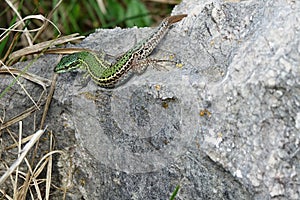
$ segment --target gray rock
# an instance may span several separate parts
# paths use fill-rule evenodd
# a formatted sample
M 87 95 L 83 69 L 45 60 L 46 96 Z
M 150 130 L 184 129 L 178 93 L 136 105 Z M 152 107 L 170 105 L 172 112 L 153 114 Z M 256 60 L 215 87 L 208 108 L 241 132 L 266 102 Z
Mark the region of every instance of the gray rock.
M 83 85 L 83 72 L 63 74 L 59 77 L 55 94 L 47 120 L 49 127 L 58 139 L 57 145 L 61 148 L 74 146 L 70 152 L 75 168 L 71 199 L 77 199 L 81 196 L 87 199 L 168 199 L 178 183 L 181 188 L 176 198 L 181 199 L 300 199 L 299 179 L 300 165 L 299 161 L 300 93 L 300 24 L 300 1 L 260 1 L 256 0 L 232 1 L 204 0 L 206 1 L 184 1 L 174 9 L 173 14 L 189 13 L 189 16 L 173 26 L 152 56 L 158 58 L 167 58 L 171 55 L 183 64 L 182 68 L 167 64 L 168 71 L 149 67 L 145 73 L 133 77 L 123 85 L 113 90 L 107 90 L 100 88 L 91 81 Z M 119 55 L 130 48 L 139 40 L 149 35 L 152 29 L 148 28 L 140 28 L 124 29 L 116 28 L 112 30 L 98 30 L 83 41 L 79 46 L 98 51 L 104 50 L 109 55 Z M 57 56 L 45 56 L 33 63 L 29 70 L 34 73 L 49 78 L 57 61 Z M 11 110 L 9 116 L 19 112 L 30 100 L 13 100 L 13 96 L 25 96 L 19 88 L 13 87 L 0 103 Z M 25 124 L 29 130 L 33 119 L 26 119 Z M 38 90 L 36 86 L 29 86 L 29 93 Z M 16 67 L 26 65 L 20 62 Z M 64 176 L 63 168 L 60 175 Z

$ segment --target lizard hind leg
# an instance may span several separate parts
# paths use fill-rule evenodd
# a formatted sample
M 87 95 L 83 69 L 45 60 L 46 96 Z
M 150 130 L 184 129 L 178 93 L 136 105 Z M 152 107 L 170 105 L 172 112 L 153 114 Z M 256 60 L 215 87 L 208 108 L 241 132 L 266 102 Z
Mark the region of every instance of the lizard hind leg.
M 169 70 L 169 66 L 164 64 L 165 63 L 176 64 L 176 61 L 168 60 L 156 60 L 156 61 L 150 64 L 150 66 L 160 71 L 162 70 L 167 71 Z
M 133 63 L 132 65 L 132 69 L 134 73 L 139 74 L 143 73 L 147 68 L 149 66 L 150 66 L 158 70 L 168 70 L 166 66 L 161 63 L 171 63 L 176 64 L 176 62 L 171 60 L 163 60 L 148 58 L 144 58 L 146 59 L 139 60 Z

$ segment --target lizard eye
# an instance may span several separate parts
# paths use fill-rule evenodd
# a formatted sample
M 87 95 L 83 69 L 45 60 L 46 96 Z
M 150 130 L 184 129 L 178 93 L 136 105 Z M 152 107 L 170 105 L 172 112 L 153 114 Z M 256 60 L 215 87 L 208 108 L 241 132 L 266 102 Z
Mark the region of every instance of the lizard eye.
M 76 61 L 72 62 L 67 66 L 66 67 L 67 71 L 68 69 L 69 71 L 80 67 L 80 61 L 78 60 L 74 60 Z

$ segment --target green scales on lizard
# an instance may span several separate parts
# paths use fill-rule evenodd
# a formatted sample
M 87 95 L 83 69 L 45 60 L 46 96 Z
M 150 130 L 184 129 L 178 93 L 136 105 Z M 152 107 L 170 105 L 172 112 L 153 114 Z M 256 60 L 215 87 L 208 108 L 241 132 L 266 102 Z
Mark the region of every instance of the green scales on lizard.
M 157 60 L 148 58 L 157 45 L 167 32 L 170 26 L 174 23 L 179 21 L 188 15 L 182 14 L 184 15 L 177 15 L 168 17 L 163 20 L 157 30 L 153 32 L 151 36 L 145 39 L 136 45 L 125 53 L 114 63 L 110 64 L 102 57 L 97 56 L 95 53 L 88 51 L 84 51 L 76 53 L 63 57 L 62 59 L 55 68 L 54 72 L 58 73 L 62 73 L 74 70 L 78 68 L 84 68 L 91 77 L 99 86 L 107 88 L 112 88 L 118 85 L 123 82 L 126 78 L 129 72 L 137 72 L 142 71 L 150 64 L 161 62 L 165 62 L 169 60 Z

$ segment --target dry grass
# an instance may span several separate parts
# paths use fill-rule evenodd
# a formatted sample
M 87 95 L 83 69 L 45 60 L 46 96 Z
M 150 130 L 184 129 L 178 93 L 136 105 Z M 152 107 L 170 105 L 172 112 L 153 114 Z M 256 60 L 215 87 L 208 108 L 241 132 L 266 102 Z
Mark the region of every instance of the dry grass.
M 72 171 L 73 171 L 71 164 L 66 173 L 65 182 L 60 185 L 53 182 L 53 158 L 55 154 L 68 158 L 65 152 L 55 149 L 55 141 L 52 132 L 45 127 L 46 118 L 53 95 L 57 76 L 56 75 L 50 80 L 28 72 L 28 68 L 43 54 L 48 53 L 71 53 L 82 49 L 56 49 L 57 46 L 63 44 L 80 40 L 85 37 L 76 34 L 72 34 L 62 37 L 59 29 L 51 19 L 62 2 L 62 0 L 58 1 L 51 11 L 45 15 L 32 15 L 22 16 L 18 8 L 18 1 L 5 0 L 8 10 L 17 16 L 15 22 L 9 27 L 0 29 L 0 46 L 10 35 L 11 40 L 3 57 L 0 61 L 0 76 L 6 75 L 11 76 L 13 81 L 2 91 L 0 91 L 0 102 L 4 99 L 13 86 L 17 86 L 19 90 L 23 91 L 30 100 L 32 104 L 16 115 L 8 119 L 4 115 L 0 117 L 0 167 L 1 172 L 0 185 L 0 196 L 4 199 L 51 199 L 51 195 L 57 191 L 63 194 L 62 199 L 64 199 L 71 186 Z M 33 124 L 32 127 L 38 127 L 38 132 L 33 128 L 30 135 L 23 133 L 23 121 L 34 116 L 34 113 L 39 110 L 43 110 L 39 125 Z M 42 92 L 35 97 L 27 91 L 26 87 L 20 80 L 21 78 L 31 82 L 42 88 Z M 32 61 L 22 70 L 11 67 L 11 65 L 28 58 Z M 43 152 L 39 151 L 40 145 L 47 145 L 41 138 L 47 138 L 48 144 L 47 152 Z M 105 6 L 101 0 L 97 0 L 99 7 L 104 14 L 106 11 Z M 46 40 L 37 42 L 38 38 L 52 38 Z M 9 108 L 2 108 L 4 113 L 9 112 Z M 40 24 L 36 27 L 28 26 L 30 23 L 35 25 Z M 12 126 L 16 124 L 20 126 Z M 2 139 L 4 135 L 6 139 Z M 5 154 L 5 158 L 1 157 Z M 10 157 L 9 161 L 6 157 Z M 45 35 L 45 37 L 39 37 Z
M 13 163 L 9 164 L 4 160 L 1 161 L 2 166 L 5 166 L 6 170 L 0 179 L 0 186 L 4 184 L 12 186 L 8 191 L 0 188 L 0 191 L 5 198 L 10 199 L 25 199 L 31 197 L 31 199 L 50 199 L 50 188 L 53 187 L 52 180 L 52 160 L 53 154 L 64 154 L 64 151 L 58 151 L 54 149 L 53 135 L 44 126 L 46 117 L 52 98 L 55 86 L 56 78 L 55 75 L 51 81 L 51 85 L 49 87 L 49 80 L 28 73 L 20 74 L 18 70 L 11 68 L 5 68 L 0 71 L 14 75 L 21 76 L 39 85 L 44 89 L 40 96 L 40 101 L 36 102 L 30 96 L 30 94 L 26 93 L 33 101 L 33 106 L 32 106 L 16 116 L 4 122 L 0 119 L 1 124 L 0 131 L 5 130 L 9 135 L 12 140 L 3 142 L 4 147 L 5 145 L 4 151 L 10 152 L 18 152 L 16 159 Z M 32 114 L 39 109 L 43 109 L 43 113 L 40 121 L 40 130 L 39 130 L 23 139 L 23 131 L 22 120 L 33 115 Z M 37 151 L 39 141 L 41 137 L 47 133 L 47 130 L 49 140 L 49 146 L 48 153 L 44 155 Z M 15 123 L 19 124 L 18 138 L 12 133 L 16 131 L 9 128 Z M 68 189 L 56 186 L 55 188 L 64 191 L 64 197 Z M 45 177 L 40 175 L 45 171 L 46 173 Z M 20 84 L 21 88 L 25 89 L 21 83 Z M 31 159 L 26 158 L 31 154 Z M 7 146 L 10 142 L 12 145 Z M 13 153 L 10 157 L 14 157 Z M 25 144 L 23 148 L 21 146 Z
M 58 190 L 63 191 L 63 198 L 65 198 L 68 188 L 61 186 L 57 186 L 52 182 L 53 158 L 53 154 L 65 154 L 63 151 L 55 150 L 55 145 L 53 134 L 44 125 L 55 87 L 56 75 L 50 80 L 27 72 L 28 69 L 37 58 L 49 48 L 58 45 L 83 38 L 77 34 L 61 37 L 58 29 L 50 20 L 52 14 L 62 1 L 59 2 L 49 14 L 47 18 L 41 15 L 33 15 L 22 17 L 17 8 L 10 0 L 6 0 L 7 4 L 16 15 L 18 19 L 15 23 L 8 28 L 1 28 L 0 43 L 9 35 L 17 32 L 18 37 L 15 37 L 5 55 L 0 61 L 0 75 L 10 75 L 13 79 L 12 83 L 0 93 L 0 100 L 4 98 L 13 85 L 17 84 L 18 88 L 21 90 L 31 99 L 32 105 L 19 114 L 4 121 L 5 116 L 0 116 L 0 135 L 2 149 L 0 153 L 7 155 L 5 158 L 9 157 L 15 161 L 10 162 L 5 159 L 1 158 L 0 163 L 1 168 L 0 191 L 3 199 L 51 199 L 51 192 Z M 38 110 L 44 110 L 41 117 L 38 131 L 32 130 L 32 134 L 24 138 L 23 127 L 22 121 L 28 117 L 32 117 L 34 112 Z M 21 77 L 39 86 L 43 89 L 36 102 L 32 96 L 27 90 L 25 86 L 19 80 Z M 52 26 L 59 34 L 53 37 L 54 39 L 35 44 L 35 38 L 42 33 L 48 26 Z M 35 57 L 23 71 L 9 66 L 15 62 L 23 60 L 24 57 L 33 53 Z M 41 137 L 48 139 L 48 153 L 42 153 L 38 150 Z M 20 37 L 24 37 L 27 44 L 26 48 L 14 51 L 14 47 Z M 41 26 L 28 31 L 26 24 L 32 20 L 38 20 L 42 22 Z M 4 141 L 2 140 L 3 134 L 7 134 Z M 18 128 L 13 127 L 14 124 L 19 124 Z M 44 145 L 46 142 L 40 142 Z

